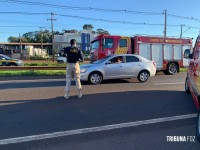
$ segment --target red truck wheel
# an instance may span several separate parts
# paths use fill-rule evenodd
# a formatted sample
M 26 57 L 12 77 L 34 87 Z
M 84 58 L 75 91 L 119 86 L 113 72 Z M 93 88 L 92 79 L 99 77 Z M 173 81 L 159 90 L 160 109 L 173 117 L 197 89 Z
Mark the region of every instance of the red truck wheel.
M 169 63 L 167 68 L 167 72 L 169 75 L 173 75 L 177 73 L 178 71 L 178 67 L 176 63 Z

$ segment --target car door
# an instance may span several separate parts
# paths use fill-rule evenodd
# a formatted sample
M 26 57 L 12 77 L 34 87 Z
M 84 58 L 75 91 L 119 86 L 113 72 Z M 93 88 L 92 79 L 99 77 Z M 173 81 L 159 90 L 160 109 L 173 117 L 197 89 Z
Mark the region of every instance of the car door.
M 142 69 L 143 64 L 142 63 L 139 59 L 138 57 L 134 56 L 126 56 L 125 58 L 125 62 L 123 67 L 124 69 L 124 77 L 137 77 L 139 73 Z
M 200 92 L 200 81 L 199 83 L 200 77 L 200 55 L 199 57 L 200 53 L 199 55 L 200 51 L 199 50 L 195 50 L 194 53 L 194 58 L 193 65 L 192 74 L 191 78 L 192 78 L 193 85 L 195 85 L 195 86 L 198 90 L 198 96 L 200 94 L 199 90 Z
M 3 64 L 3 60 L 4 62 L 3 56 L 0 56 L 0 66 L 4 65 Z
M 111 79 L 122 78 L 123 76 L 123 61 L 121 62 L 117 62 L 119 56 L 117 56 L 107 61 L 104 67 L 105 74 L 105 78 L 107 79 Z

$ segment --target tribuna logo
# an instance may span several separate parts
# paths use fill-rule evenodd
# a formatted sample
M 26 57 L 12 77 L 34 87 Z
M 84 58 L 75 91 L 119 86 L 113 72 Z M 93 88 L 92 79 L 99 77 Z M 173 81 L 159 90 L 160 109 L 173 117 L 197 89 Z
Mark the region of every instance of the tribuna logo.
M 167 138 L 167 142 L 195 142 L 195 136 L 166 136 Z

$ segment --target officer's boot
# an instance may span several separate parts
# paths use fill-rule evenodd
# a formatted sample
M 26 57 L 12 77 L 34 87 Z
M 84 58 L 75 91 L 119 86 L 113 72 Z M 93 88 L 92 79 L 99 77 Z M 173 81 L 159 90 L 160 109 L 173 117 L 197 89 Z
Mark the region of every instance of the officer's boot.
M 66 92 L 64 96 L 65 99 L 68 99 L 69 97 L 69 90 L 66 90 Z
M 81 98 L 82 96 L 82 90 L 80 89 L 78 89 L 78 98 Z

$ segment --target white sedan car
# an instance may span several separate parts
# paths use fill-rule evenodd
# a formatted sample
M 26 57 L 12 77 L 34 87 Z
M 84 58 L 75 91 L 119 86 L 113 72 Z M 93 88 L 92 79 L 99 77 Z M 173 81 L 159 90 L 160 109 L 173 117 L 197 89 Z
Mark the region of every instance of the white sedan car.
M 118 54 L 116 55 L 110 55 L 94 62 L 93 63 L 81 65 L 81 80 L 84 81 L 88 81 L 93 84 L 98 84 L 102 82 L 103 80 L 112 79 L 121 79 L 132 78 L 137 77 L 139 81 L 143 82 L 147 81 L 150 76 L 154 76 L 156 73 L 156 65 L 154 61 L 151 61 L 138 55 L 128 54 Z
M 57 57 L 57 62 L 60 63 L 66 63 L 67 62 L 67 58 L 62 56 L 58 56 L 60 57 Z

